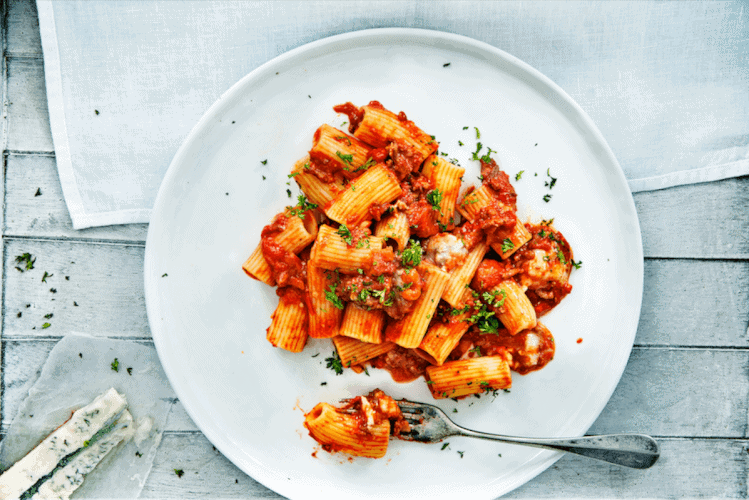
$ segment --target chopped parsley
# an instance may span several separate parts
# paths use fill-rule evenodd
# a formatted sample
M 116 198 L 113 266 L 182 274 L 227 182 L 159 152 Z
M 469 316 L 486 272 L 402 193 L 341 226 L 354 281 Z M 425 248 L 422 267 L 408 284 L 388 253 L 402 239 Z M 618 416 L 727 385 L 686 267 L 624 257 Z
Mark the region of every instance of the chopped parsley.
M 451 63 L 449 62 L 444 64 L 443 63 L 443 67 L 449 67 Z
M 287 176 L 288 178 L 292 178 L 299 175 L 299 172 L 293 172 L 291 173 Z
M 448 447 L 450 443 L 448 442 L 446 443 L 444 443 L 441 448 L 441 451 L 443 451 Z
M 266 159 L 264 160 L 263 161 L 262 159 L 261 164 L 266 165 L 267 165 L 268 160 Z
M 126 370 L 128 374 L 128 375 L 132 376 L 132 372 L 133 368 L 132 367 L 128 367 Z
M 291 198 L 292 197 L 292 193 L 290 189 L 287 189 L 286 191 L 289 198 Z
M 521 179 L 522 175 L 524 172 L 524 170 L 522 170 L 518 172 L 515 177 L 516 181 L 519 181 Z
M 414 267 L 418 266 L 421 262 L 422 258 L 422 250 L 419 240 L 411 239 L 409 243 L 410 245 L 409 247 L 405 248 L 401 254 L 401 261 L 404 266 L 410 267 Z
M 330 285 L 328 290 L 325 290 L 325 298 L 330 302 L 337 308 L 341 310 L 344 310 L 344 305 L 340 298 L 336 295 L 336 288 L 334 285 Z
M 475 354 L 477 358 L 478 357 L 482 357 L 481 350 L 480 346 L 475 346 L 475 347 L 471 349 L 470 348 L 468 352 L 471 352 Z
M 481 137 L 481 135 L 479 129 L 476 127 L 474 127 L 474 128 L 476 132 L 476 139 L 480 139 Z
M 345 224 L 340 224 L 337 233 L 341 238 L 348 245 L 352 245 L 353 241 L 353 236 L 352 234 Z
M 376 164 L 376 163 L 374 159 L 370 157 L 363 165 L 355 169 L 353 172 L 358 172 L 362 170 L 366 170 L 370 167 Z
M 580 269 L 581 265 L 582 265 L 582 261 L 578 261 L 577 264 L 573 259 L 571 262 L 575 269 Z
M 45 319 L 49 319 L 53 317 L 53 313 L 49 313 L 45 315 L 44 316 Z
M 326 359 L 326 368 L 332 369 L 337 375 L 341 375 L 343 372 L 343 368 L 341 360 L 336 351 L 333 351 L 332 356 L 327 358 Z
M 478 154 L 481 150 L 483 147 L 482 143 L 480 142 L 478 142 L 476 147 L 478 148 L 476 150 L 472 155 L 473 160 L 479 160 L 479 158 Z
M 548 203 L 552 197 L 552 195 L 551 194 L 547 194 L 543 197 L 543 201 Z
M 45 329 L 50 327 L 51 325 L 50 323 L 46 322 L 42 325 L 42 329 Z
M 114 358 L 114 360 L 111 364 L 111 369 L 116 372 L 120 371 L 119 370 L 119 363 L 118 358 Z
M 24 264 L 25 270 L 29 270 L 34 269 L 34 264 L 36 260 L 30 253 L 25 253 L 15 257 L 15 262 L 20 264 Z M 24 270 L 16 266 L 16 268 L 23 272 Z
M 426 199 L 430 204 L 434 210 L 439 211 L 441 215 L 442 213 L 440 205 L 443 199 L 443 194 L 440 190 L 436 189 L 431 191 L 426 194 Z
M 563 265 L 566 264 L 566 260 L 561 250 L 558 250 L 557 253 L 557 257 L 559 260 Z
M 289 209 L 289 217 L 293 216 L 297 216 L 303 219 L 305 218 L 305 212 L 314 209 L 318 207 L 316 204 L 308 202 L 305 195 L 299 195 L 297 198 L 298 202 L 296 206 Z
M 461 129 L 464 130 L 468 130 L 469 127 L 467 126 L 465 126 Z
M 46 278 L 51 277 L 54 275 L 52 274 L 48 274 L 45 270 L 43 277 L 41 281 L 46 283 Z
M 459 140 L 458 142 L 459 146 L 463 146 L 464 144 L 463 142 Z
M 461 459 L 462 459 L 464 455 L 464 451 L 457 451 L 458 455 L 459 454 Z
M 506 253 L 513 249 L 515 246 L 511 239 L 509 238 L 505 238 L 502 243 L 502 248 L 501 246 L 502 253 Z
M 180 478 L 184 475 L 184 471 L 181 469 L 174 469 L 174 473 Z
M 336 156 L 345 164 L 349 166 L 352 166 L 353 156 L 352 154 L 343 154 L 339 151 L 336 151 Z
M 545 182 L 544 186 L 550 187 L 548 189 L 552 189 L 556 183 L 557 182 L 557 178 L 551 176 L 550 173 L 550 168 L 547 168 L 547 176 L 548 176 L 550 180 Z

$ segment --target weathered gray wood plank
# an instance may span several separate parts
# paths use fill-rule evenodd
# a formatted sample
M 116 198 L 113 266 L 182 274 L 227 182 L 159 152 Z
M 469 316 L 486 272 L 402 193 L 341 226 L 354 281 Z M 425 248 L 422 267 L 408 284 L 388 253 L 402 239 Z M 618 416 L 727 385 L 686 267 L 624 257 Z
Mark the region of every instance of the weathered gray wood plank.
M 44 75 L 43 61 L 38 59 L 9 58 L 7 62 L 7 72 L 8 128 L 7 149 L 11 150 L 52 152 L 54 148 L 51 133 Z
M 749 457 L 746 440 L 703 440 L 661 439 L 662 457 L 654 467 L 646 471 L 636 471 L 570 455 L 563 458 L 535 479 L 510 494 L 508 498 L 746 498 L 746 470 Z M 190 498 L 279 498 L 277 495 L 248 477 L 212 447 L 202 434 L 169 434 L 164 437 L 142 495 L 143 498 L 185 499 Z M 184 475 L 180 478 L 174 472 L 174 468 L 184 470 Z
M 29 388 L 33 383 L 51 351 L 59 339 L 41 339 L 30 341 L 4 341 L 2 345 L 4 352 L 4 363 L 6 367 L 4 381 L 5 389 L 0 405 L 3 409 L 2 418 L 2 426 L 7 429 L 12 421 L 26 396 Z M 197 428 L 186 412 L 182 404 L 178 402 L 171 411 L 167 420 L 166 429 L 172 431 L 197 431 Z
M 642 230 L 644 253 L 646 257 L 695 258 L 749 258 L 749 205 L 746 200 L 749 189 L 749 176 L 714 182 L 676 187 L 658 191 L 636 193 L 634 197 Z
M 136 224 L 90 228 L 75 231 L 64 199 L 54 156 L 12 154 L 7 157 L 7 172 L 6 190 L 7 194 L 5 235 L 84 238 L 114 240 L 145 241 L 148 228 L 148 224 Z
M 749 347 L 749 337 L 747 330 L 749 323 L 749 261 L 702 261 L 647 259 L 645 263 L 645 276 L 643 301 L 637 336 L 635 342 L 640 345 L 732 346 Z
M 35 0 L 11 0 L 6 2 L 7 16 L 7 49 L 10 54 L 14 55 L 19 54 L 28 55 L 41 56 L 42 52 L 38 18 Z
M 650 469 L 643 471 L 633 470 L 571 455 L 566 456 L 536 478 L 510 494 L 509 498 L 747 498 L 747 467 L 749 463 L 748 442 L 744 440 L 659 439 L 662 453 L 661 459 Z
M 659 436 L 740 437 L 747 437 L 747 420 L 749 413 L 749 350 L 645 348 L 634 348 L 622 378 L 601 415 L 589 430 L 589 434 L 603 434 L 623 432 L 643 433 Z
M 6 239 L 5 244 L 5 288 L 10 292 L 5 294 L 5 316 L 3 320 L 3 334 L 5 338 L 16 336 L 53 336 L 75 331 L 97 335 L 128 337 L 150 337 L 150 332 L 147 321 L 143 285 L 143 246 L 118 244 L 96 244 L 46 240 Z M 27 252 L 36 258 L 34 270 L 23 272 L 16 270 L 15 257 Z M 45 272 L 52 275 L 42 282 Z M 50 327 L 43 329 L 43 323 L 51 323 Z M 54 314 L 49 318 L 44 317 L 49 314 Z
M 621 381 L 601 415 L 591 428 L 590 433 L 640 432 L 660 436 L 689 436 L 743 438 L 747 436 L 747 410 L 749 403 L 749 350 L 721 350 L 644 348 L 634 350 Z M 26 394 L 28 381 L 34 378 L 57 340 L 4 340 L 6 393 L 3 399 L 3 405 L 7 411 L 3 416 L 5 426 L 9 424 Z M 167 430 L 197 430 L 181 406 L 177 406 L 168 423 Z

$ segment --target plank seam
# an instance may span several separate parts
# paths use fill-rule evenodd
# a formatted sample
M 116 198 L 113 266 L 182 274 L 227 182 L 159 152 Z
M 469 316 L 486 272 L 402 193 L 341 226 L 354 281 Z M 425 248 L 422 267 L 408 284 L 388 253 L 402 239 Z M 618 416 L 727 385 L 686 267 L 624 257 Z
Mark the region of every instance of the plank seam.
M 5 51 L 6 58 L 11 59 L 19 60 L 42 61 L 43 63 L 43 54 L 39 53 L 31 52 L 9 52 Z
M 93 243 L 105 245 L 118 246 L 122 246 L 126 247 L 130 246 L 139 247 L 145 247 L 145 241 L 137 240 L 113 240 L 101 238 L 60 237 L 50 236 L 32 236 L 8 234 L 3 236 L 8 240 L 28 241 L 51 242 L 59 242 L 83 244 L 89 244 Z
M 54 151 L 44 151 L 22 150 L 12 150 L 4 149 L 4 156 L 32 156 L 51 157 L 55 157 Z

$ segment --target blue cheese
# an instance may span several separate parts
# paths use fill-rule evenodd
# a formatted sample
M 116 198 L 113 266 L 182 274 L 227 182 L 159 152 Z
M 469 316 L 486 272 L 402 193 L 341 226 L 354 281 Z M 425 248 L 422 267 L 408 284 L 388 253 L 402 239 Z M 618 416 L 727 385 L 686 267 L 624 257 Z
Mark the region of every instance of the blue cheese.
M 0 476 L 0 499 L 15 499 L 31 488 L 41 479 L 55 469 L 61 460 L 87 445 L 98 431 L 110 425 L 120 417 L 127 406 L 127 400 L 113 388 L 98 397 L 90 404 L 74 412 L 71 418 L 58 428 L 35 448 Z
M 84 479 L 118 444 L 131 438 L 134 433 L 133 417 L 126 409 L 110 431 L 85 448 L 73 458 L 64 466 L 57 469 L 48 480 L 43 483 L 31 500 L 69 500 L 70 495 L 82 484 Z

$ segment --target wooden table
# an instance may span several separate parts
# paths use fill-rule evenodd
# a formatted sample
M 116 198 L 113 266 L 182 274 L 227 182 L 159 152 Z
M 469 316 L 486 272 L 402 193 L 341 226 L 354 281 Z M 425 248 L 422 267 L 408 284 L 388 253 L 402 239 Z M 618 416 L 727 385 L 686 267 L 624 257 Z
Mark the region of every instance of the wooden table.
M 642 228 L 645 257 L 645 288 L 639 329 L 629 363 L 617 389 L 589 433 L 641 432 L 657 437 L 662 447 L 662 458 L 650 471 L 633 471 L 567 455 L 540 476 L 508 496 L 516 498 L 565 497 L 616 498 L 749 497 L 749 331 L 749 176 L 716 182 L 641 193 L 634 196 Z M 74 231 L 61 192 L 50 129 L 37 15 L 33 0 L 2 3 L 3 91 L 2 126 L 4 198 L 2 220 L 3 295 L 2 300 L 2 429 L 5 433 L 26 393 L 27 385 L 62 334 L 75 331 L 135 341 L 151 342 L 144 301 L 143 270 L 146 225 L 116 226 Z M 172 415 L 142 497 L 147 498 L 252 498 L 277 496 L 238 470 L 211 445 L 181 408 Z M 15 256 L 27 252 L 37 257 L 36 269 L 54 275 L 42 284 L 39 276 L 15 271 Z M 172 471 L 177 467 L 186 471 L 181 479 Z

